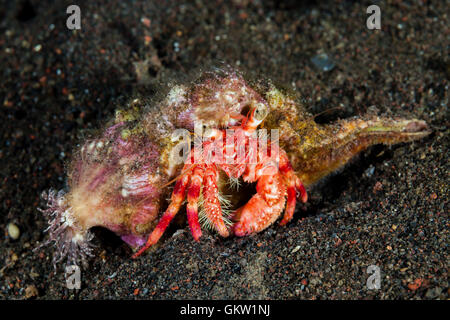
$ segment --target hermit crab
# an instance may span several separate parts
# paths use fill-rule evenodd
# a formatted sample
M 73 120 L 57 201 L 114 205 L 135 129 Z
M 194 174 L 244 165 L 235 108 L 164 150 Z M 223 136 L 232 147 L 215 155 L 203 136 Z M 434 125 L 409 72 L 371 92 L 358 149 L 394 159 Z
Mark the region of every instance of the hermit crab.
M 68 192 L 50 190 L 42 195 L 47 201 L 47 208 L 42 210 L 49 218 L 49 238 L 42 245 L 54 243 L 57 248 L 53 260 L 54 264 L 66 258 L 69 264 L 79 264 L 92 254 L 90 229 L 97 225 L 112 230 L 134 249 L 141 248 L 133 257 L 138 256 L 158 241 L 172 219 L 182 207 L 187 196 L 186 212 L 192 235 L 198 241 L 203 227 L 210 226 L 224 238 L 230 235 L 243 236 L 264 230 L 284 213 L 281 224 L 287 224 L 294 213 L 297 195 L 304 202 L 308 201 L 306 189 L 322 178 L 346 164 L 354 155 L 374 144 L 391 144 L 416 140 L 431 133 L 424 121 L 370 116 L 341 120 L 329 125 L 318 125 L 294 95 L 279 90 L 269 81 L 249 81 L 239 72 L 230 67 L 221 67 L 204 72 L 195 80 L 186 84 L 172 86 L 163 99 L 152 103 L 137 99 L 125 108 L 119 110 L 100 135 L 83 143 L 71 162 L 68 171 Z M 229 186 L 256 182 L 256 192 L 243 206 L 237 206 L 237 200 L 242 194 Z
M 237 221 L 232 228 L 234 235 L 243 236 L 264 229 L 276 220 L 284 208 L 287 194 L 287 206 L 282 223 L 287 223 L 292 217 L 295 209 L 296 197 L 296 191 L 300 192 L 303 202 L 307 200 L 306 190 L 300 180 L 295 174 L 285 152 L 273 141 L 267 141 L 265 134 L 258 139 L 253 133 L 265 118 L 268 112 L 267 104 L 260 102 L 254 106 L 250 106 L 249 116 L 241 118 L 241 124 L 228 130 L 210 129 L 207 135 L 207 139 L 202 138 L 199 144 L 200 150 L 192 150 L 176 183 L 169 206 L 159 222 L 149 237 L 147 243 L 134 257 L 138 256 L 149 247 L 157 242 L 168 225 L 182 205 L 186 188 L 188 201 L 186 210 L 189 224 L 194 239 L 198 240 L 201 235 L 201 230 L 198 217 L 198 205 L 201 192 L 203 196 L 201 204 L 204 208 L 206 217 L 221 236 L 227 237 L 230 233 L 224 223 L 220 200 L 218 183 L 220 170 L 224 172 L 227 179 L 238 179 L 242 177 L 245 183 L 257 182 L 256 188 L 257 192 L 246 204 L 233 213 L 233 220 Z

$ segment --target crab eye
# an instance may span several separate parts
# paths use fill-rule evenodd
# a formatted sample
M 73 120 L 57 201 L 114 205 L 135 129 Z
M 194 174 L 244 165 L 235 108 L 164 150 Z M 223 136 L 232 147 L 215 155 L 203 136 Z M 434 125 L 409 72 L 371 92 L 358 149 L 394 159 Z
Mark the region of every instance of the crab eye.
M 266 117 L 268 113 L 268 109 L 266 105 L 262 103 L 258 103 L 256 106 L 254 113 L 254 115 L 255 119 L 261 121 Z

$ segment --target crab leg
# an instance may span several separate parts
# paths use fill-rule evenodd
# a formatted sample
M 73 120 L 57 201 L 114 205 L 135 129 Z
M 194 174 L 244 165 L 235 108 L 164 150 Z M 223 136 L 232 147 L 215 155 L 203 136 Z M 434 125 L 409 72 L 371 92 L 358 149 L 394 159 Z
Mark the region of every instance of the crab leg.
M 217 168 L 214 166 L 208 166 L 205 171 L 204 179 L 203 184 L 203 195 L 204 199 L 203 206 L 205 209 L 208 218 L 211 222 L 216 230 L 220 235 L 224 237 L 228 237 L 229 233 L 223 220 L 222 210 L 219 199 L 219 193 L 217 184 L 218 176 Z
M 282 174 L 285 178 L 287 183 L 287 202 L 284 216 L 279 225 L 284 225 L 288 223 L 292 218 L 295 210 L 296 202 L 297 191 L 299 191 L 301 198 L 302 202 L 305 203 L 307 202 L 307 194 L 305 188 L 299 178 L 295 174 L 285 152 L 280 149 L 280 158 L 279 169 Z
M 137 258 L 151 246 L 158 242 L 158 241 L 176 214 L 179 210 L 182 204 L 185 197 L 185 190 L 187 185 L 189 181 L 189 175 L 185 174 L 186 175 L 182 175 L 180 179 L 178 179 L 171 197 L 171 202 L 169 206 L 163 215 L 155 228 L 148 238 L 147 242 L 138 252 L 133 255 L 133 258 Z
M 204 170 L 201 166 L 196 166 L 193 171 L 190 184 L 187 192 L 187 196 L 188 202 L 186 212 L 187 210 L 187 217 L 191 232 L 195 240 L 197 240 L 201 237 L 202 233 L 198 218 L 198 202 L 203 178 Z

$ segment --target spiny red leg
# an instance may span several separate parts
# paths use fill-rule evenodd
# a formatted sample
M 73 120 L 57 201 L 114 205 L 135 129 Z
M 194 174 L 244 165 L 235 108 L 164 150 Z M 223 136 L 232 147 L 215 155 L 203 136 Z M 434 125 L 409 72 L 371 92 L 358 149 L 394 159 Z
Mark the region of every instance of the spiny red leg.
M 192 173 L 191 180 L 187 193 L 188 204 L 187 205 L 187 217 L 191 232 L 195 240 L 198 240 L 202 234 L 201 229 L 198 218 L 198 201 L 202 184 L 203 178 L 204 169 L 200 166 L 196 166 Z
M 147 242 L 138 252 L 133 255 L 133 258 L 136 258 L 146 251 L 148 248 L 158 242 L 158 241 L 168 226 L 171 221 L 179 210 L 182 204 L 185 197 L 185 190 L 189 180 L 190 175 L 186 174 L 179 179 L 177 181 L 172 194 L 171 198 L 171 202 L 169 206 L 163 215 L 155 228 L 148 238 Z
M 286 204 L 285 213 L 282 220 L 281 219 L 280 225 L 284 225 L 288 223 L 292 218 L 295 210 L 296 204 L 296 196 L 295 181 L 290 180 L 289 183 L 287 190 L 287 202 Z
M 303 184 L 300 179 L 296 175 L 296 189 L 299 193 L 300 191 L 300 196 L 303 203 L 306 203 L 308 199 L 308 196 L 305 188 Z
M 300 193 L 302 202 L 306 203 L 307 199 L 307 194 L 305 189 L 299 178 L 295 174 L 285 152 L 280 149 L 280 156 L 279 169 L 285 178 L 287 186 L 287 202 L 284 216 L 279 225 L 284 225 L 288 223 L 292 218 L 295 210 L 296 203 L 297 189 Z
M 203 206 L 208 218 L 212 223 L 216 230 L 220 235 L 224 237 L 228 237 L 229 233 L 223 220 L 223 217 L 219 199 L 218 196 L 218 189 L 217 185 L 218 175 L 217 168 L 214 166 L 208 166 L 205 172 L 203 184 L 203 195 L 204 199 Z

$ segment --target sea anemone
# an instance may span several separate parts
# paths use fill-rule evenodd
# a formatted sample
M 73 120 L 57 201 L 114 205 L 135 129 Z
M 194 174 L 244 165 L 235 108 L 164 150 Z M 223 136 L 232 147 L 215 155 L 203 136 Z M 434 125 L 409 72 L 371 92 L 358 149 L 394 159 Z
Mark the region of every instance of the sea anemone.
M 57 192 L 52 189 L 47 192 L 43 192 L 41 196 L 46 201 L 47 209 L 42 209 L 38 208 L 45 216 L 48 220 L 48 227 L 46 230 L 49 234 L 49 238 L 34 250 L 38 250 L 44 246 L 50 245 L 53 242 L 56 249 L 52 261 L 55 268 L 59 262 L 67 258 L 67 265 L 79 265 L 80 261 L 84 266 L 87 264 L 87 258 L 93 256 L 92 252 L 93 246 L 91 242 L 93 235 L 89 230 L 81 230 L 72 209 L 67 204 L 65 197 L 65 192 L 61 190 Z

